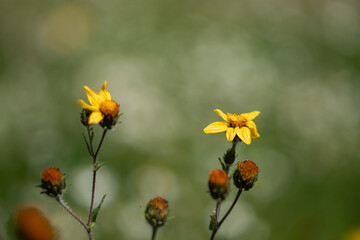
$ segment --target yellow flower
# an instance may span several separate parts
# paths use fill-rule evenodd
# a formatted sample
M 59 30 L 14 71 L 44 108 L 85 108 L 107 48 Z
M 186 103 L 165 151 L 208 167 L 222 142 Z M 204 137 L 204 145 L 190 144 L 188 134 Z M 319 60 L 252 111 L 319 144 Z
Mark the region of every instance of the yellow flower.
M 259 111 L 255 111 L 248 113 L 243 113 L 239 115 L 235 114 L 229 114 L 231 113 L 224 114 L 219 108 L 214 110 L 224 121 L 220 121 L 209 124 L 203 131 L 206 133 L 215 133 L 222 132 L 226 131 L 226 137 L 229 142 L 233 141 L 236 135 L 241 139 L 244 143 L 249 144 L 251 143 L 251 138 L 256 139 L 260 137 L 255 124 L 252 120 L 256 118 L 260 113 Z
M 91 105 L 88 104 L 82 100 L 78 100 L 78 104 L 83 108 L 92 111 L 92 112 L 89 117 L 88 124 L 96 124 L 102 121 L 106 116 L 110 116 L 114 118 L 118 115 L 119 107 L 119 103 L 118 105 L 115 101 L 111 100 L 111 96 L 107 88 L 106 89 L 107 82 L 105 81 L 99 93 L 97 93 L 88 87 L 84 86 L 88 99 Z

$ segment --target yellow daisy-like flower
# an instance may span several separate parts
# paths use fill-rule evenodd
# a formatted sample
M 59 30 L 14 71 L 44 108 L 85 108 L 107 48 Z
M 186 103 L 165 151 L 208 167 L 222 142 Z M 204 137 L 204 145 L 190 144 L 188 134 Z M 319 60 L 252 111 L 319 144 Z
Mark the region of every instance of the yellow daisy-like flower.
M 118 105 L 115 101 L 111 100 L 111 95 L 106 87 L 107 83 L 107 81 L 105 81 L 99 93 L 96 92 L 91 89 L 87 86 L 84 86 L 88 99 L 91 105 L 88 104 L 82 100 L 78 100 L 78 104 L 83 108 L 92 111 L 92 112 L 89 117 L 88 124 L 96 124 L 102 121 L 106 116 L 110 116 L 114 118 L 118 115 L 119 107 L 119 103 Z
M 209 124 L 203 131 L 206 133 L 215 133 L 222 132 L 226 131 L 226 137 L 229 142 L 232 142 L 237 135 L 244 143 L 249 145 L 251 142 L 251 138 L 256 139 L 260 137 L 255 124 L 252 120 L 256 118 L 260 113 L 259 111 L 255 111 L 248 113 L 243 113 L 239 115 L 229 113 L 225 114 L 219 109 L 213 110 L 225 121 L 220 121 Z

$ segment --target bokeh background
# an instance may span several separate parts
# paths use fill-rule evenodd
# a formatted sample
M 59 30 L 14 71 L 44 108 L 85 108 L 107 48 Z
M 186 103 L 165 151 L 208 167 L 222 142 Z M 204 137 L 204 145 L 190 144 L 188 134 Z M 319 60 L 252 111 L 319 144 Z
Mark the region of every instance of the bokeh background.
M 257 110 L 262 111 L 256 121 L 261 138 L 246 146 L 238 145 L 238 160 L 252 159 L 260 168 L 259 182 L 252 191 L 242 195 L 235 209 L 218 234 L 218 240 L 305 240 L 358 240 L 360 228 L 359 85 L 360 67 L 360 8 L 358 0 L 198 0 L 169 1 L 164 0 L 44 1 L 2 0 L 0 4 L 0 189 L 0 240 L 14 239 L 11 224 L 16 209 L 25 204 L 37 206 L 50 218 L 61 240 L 88 238 L 85 231 L 50 198 L 39 194 L 40 173 L 47 167 L 60 167 L 68 176 L 69 187 L 64 198 L 81 217 L 86 218 L 90 199 L 91 163 L 82 136 L 84 130 L 79 121 L 80 106 L 75 101 L 86 98 L 84 84 L 98 91 L 105 79 L 114 99 L 121 104 L 122 123 L 108 134 L 99 158 L 108 163 L 100 170 L 97 187 L 97 202 L 105 192 L 107 197 L 96 226 L 95 235 L 98 240 L 124 239 L 129 240 L 150 239 L 151 230 L 141 215 L 141 209 L 151 198 L 160 195 L 169 200 L 173 220 L 159 231 L 158 239 L 209 239 L 209 217 L 215 205 L 207 192 L 207 177 L 210 170 L 220 167 L 217 160 L 230 145 L 223 134 L 206 135 L 201 130 L 208 124 L 220 119 L 212 110 L 218 107 L 225 112 L 239 113 Z M 236 194 L 233 189 L 230 199 Z M 98 137 L 101 130 L 96 128 Z

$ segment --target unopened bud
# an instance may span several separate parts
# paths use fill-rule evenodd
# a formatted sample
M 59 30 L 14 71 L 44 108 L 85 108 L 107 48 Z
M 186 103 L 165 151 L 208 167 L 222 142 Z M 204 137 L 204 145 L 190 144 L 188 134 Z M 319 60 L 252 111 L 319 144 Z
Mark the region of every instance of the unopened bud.
M 88 121 L 89 123 L 89 117 L 92 112 L 92 111 L 87 109 L 83 109 L 80 115 L 80 119 L 82 124 L 86 127 L 87 126 L 89 126 Z
M 211 196 L 216 200 L 220 199 L 223 200 L 225 199 L 228 193 L 229 189 L 228 175 L 223 171 L 219 169 L 214 169 L 216 170 L 211 171 L 209 175 L 209 179 L 208 184 Z
M 249 160 L 246 160 L 242 162 L 238 162 L 238 164 L 237 168 L 234 173 L 233 178 L 235 186 L 246 191 L 252 188 L 258 178 L 258 174 L 259 170 L 258 166 L 253 162 Z
M 153 198 L 155 199 L 150 200 L 146 207 L 145 212 L 145 217 L 147 221 L 152 227 L 156 228 L 164 225 L 168 216 L 169 212 L 168 207 L 168 202 L 164 199 L 158 196 L 159 197 Z
M 236 141 L 231 148 L 227 150 L 227 151 L 224 155 L 223 157 L 224 161 L 227 165 L 232 165 L 234 163 L 236 156 L 236 151 L 235 153 L 236 147 Z
M 104 128 L 109 129 L 113 128 L 117 123 L 120 116 L 119 114 L 114 117 L 111 115 L 105 115 L 103 119 L 99 124 L 100 126 Z
M 40 187 L 45 191 L 41 192 L 44 193 L 50 196 L 51 197 L 56 197 L 62 194 L 63 191 L 66 185 L 64 175 L 60 170 L 59 168 L 50 168 L 45 170 L 44 170 L 41 175 L 41 183 Z

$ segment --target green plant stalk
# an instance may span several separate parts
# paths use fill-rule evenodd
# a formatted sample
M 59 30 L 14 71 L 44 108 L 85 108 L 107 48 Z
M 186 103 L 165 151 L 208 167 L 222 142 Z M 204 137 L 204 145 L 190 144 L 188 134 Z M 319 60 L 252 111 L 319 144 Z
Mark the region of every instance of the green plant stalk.
M 158 228 L 157 227 L 153 227 L 152 231 L 152 235 L 151 240 L 155 240 Z
M 98 168 L 96 167 L 97 163 L 97 157 L 103 142 L 107 132 L 107 129 L 105 128 L 101 137 L 99 144 L 95 153 L 94 154 L 92 141 L 90 135 L 89 127 L 87 127 L 88 129 L 89 138 L 90 142 L 90 149 L 92 154 L 93 160 L 93 170 L 92 187 L 91 200 L 89 214 L 87 223 L 87 227 L 88 227 L 91 234 L 91 229 L 90 227 L 93 210 L 94 201 L 95 195 L 96 179 L 96 175 Z
M 212 232 L 212 236 L 211 234 L 210 240 L 214 240 L 217 232 L 221 226 L 232 210 L 233 208 L 236 204 L 242 192 L 242 189 L 239 189 L 235 198 L 232 204 L 228 210 L 219 222 L 218 222 L 216 218 L 216 228 L 215 226 Z M 217 206 L 218 208 L 218 205 Z

